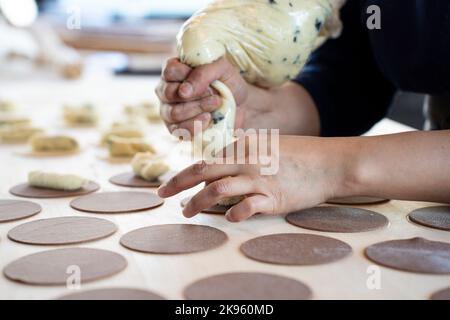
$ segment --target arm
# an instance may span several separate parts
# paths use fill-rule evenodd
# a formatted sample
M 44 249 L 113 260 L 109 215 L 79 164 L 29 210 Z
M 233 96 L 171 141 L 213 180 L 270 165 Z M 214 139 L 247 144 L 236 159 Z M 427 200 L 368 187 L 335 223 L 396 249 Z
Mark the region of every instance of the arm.
M 414 132 L 372 137 L 365 137 L 357 138 L 356 144 L 350 144 L 351 152 L 356 155 L 357 162 L 353 170 L 355 179 L 350 184 L 350 194 L 371 195 L 386 198 L 450 203 L 450 129 L 445 131 L 423 132 Z
M 303 70 L 295 80 L 299 84 L 311 95 L 320 116 L 321 136 L 355 136 L 364 133 L 385 116 L 390 105 L 396 89 L 384 76 L 380 71 L 378 64 L 373 55 L 368 31 L 365 25 L 365 19 L 361 17 L 362 10 L 360 1 L 347 1 L 341 12 L 343 24 L 343 32 L 339 38 L 330 40 L 312 54 L 310 60 Z
M 243 106 L 244 114 L 243 124 L 242 125 L 245 129 L 249 128 L 264 129 L 280 129 L 280 134 L 287 135 L 308 135 L 315 136 L 319 135 L 320 127 L 319 116 L 315 105 L 311 97 L 305 89 L 297 84 L 291 82 L 277 88 L 267 89 L 250 86 L 249 91 L 249 97 Z

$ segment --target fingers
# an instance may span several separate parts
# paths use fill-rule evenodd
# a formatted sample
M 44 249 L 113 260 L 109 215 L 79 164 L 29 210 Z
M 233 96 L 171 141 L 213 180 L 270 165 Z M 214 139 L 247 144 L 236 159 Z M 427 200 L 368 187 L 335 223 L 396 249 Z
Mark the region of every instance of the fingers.
M 167 60 L 162 72 L 162 78 L 167 82 L 180 82 L 184 81 L 192 69 L 188 66 L 187 65 L 180 62 L 178 58 L 171 58 Z
M 162 103 L 177 103 L 196 100 L 202 98 L 208 97 L 214 94 L 216 92 L 212 88 L 208 87 L 203 93 L 203 94 L 198 97 L 184 98 L 179 95 L 179 88 L 181 84 L 178 82 L 172 82 L 160 81 L 156 87 L 155 92 L 158 97 Z
M 233 176 L 239 173 L 239 165 L 223 164 L 207 164 L 204 160 L 188 167 L 173 177 L 164 185 L 159 188 L 158 195 L 164 198 L 172 196 L 180 192 L 193 187 L 205 181 L 212 181 L 227 176 Z
M 193 69 L 189 74 L 184 82 L 180 86 L 178 92 L 181 97 L 187 99 L 201 96 L 208 88 L 210 84 L 214 81 L 219 79 L 225 81 L 232 76 L 235 71 L 231 64 L 224 58 L 222 58 L 212 63 L 199 66 Z
M 195 195 L 186 205 L 183 210 L 183 215 L 189 218 L 194 216 L 205 209 L 215 205 L 221 200 L 230 197 L 243 195 L 253 193 L 255 192 L 255 188 L 253 182 L 249 177 L 243 176 L 237 177 L 229 177 L 215 181 L 209 184 L 202 190 Z
M 155 91 L 156 94 L 162 103 L 176 103 L 186 101 L 178 95 L 178 91 L 180 84 L 179 82 L 170 82 L 160 81 L 158 85 L 156 86 Z
M 200 114 L 204 112 L 211 112 L 220 107 L 221 103 L 221 98 L 215 94 L 211 96 L 207 97 L 199 100 L 186 102 L 173 105 L 169 104 L 165 104 L 161 106 L 161 116 L 163 120 L 169 123 L 177 123 L 191 119 Z
M 263 195 L 257 194 L 246 198 L 237 204 L 227 211 L 226 215 L 226 219 L 231 222 L 237 222 L 242 221 L 258 213 L 273 214 L 273 204 L 269 197 Z
M 175 136 L 183 139 L 181 140 L 191 140 L 195 134 L 201 132 L 199 130 L 204 131 L 208 128 L 211 121 L 211 113 L 202 113 L 192 119 L 175 124 L 166 124 L 170 133 Z

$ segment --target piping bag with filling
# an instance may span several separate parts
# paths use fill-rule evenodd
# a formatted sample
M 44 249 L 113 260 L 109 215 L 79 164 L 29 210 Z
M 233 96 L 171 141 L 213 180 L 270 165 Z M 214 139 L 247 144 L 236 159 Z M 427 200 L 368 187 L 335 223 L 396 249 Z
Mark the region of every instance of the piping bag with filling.
M 279 86 L 297 76 L 313 50 L 319 46 L 329 37 L 336 37 L 340 34 L 341 26 L 337 9 L 332 6 L 329 0 L 216 0 L 194 14 L 182 27 L 177 36 L 177 50 L 180 61 L 192 67 L 211 63 L 225 56 L 228 61 L 238 68 L 246 81 L 257 86 L 266 88 Z M 202 135 L 200 141 L 194 137 L 194 148 L 209 149 L 216 153 L 233 141 L 236 105 L 232 92 L 223 82 L 216 80 L 210 85 L 218 92 L 222 99 L 222 105 L 216 110 L 212 112 L 211 123 Z

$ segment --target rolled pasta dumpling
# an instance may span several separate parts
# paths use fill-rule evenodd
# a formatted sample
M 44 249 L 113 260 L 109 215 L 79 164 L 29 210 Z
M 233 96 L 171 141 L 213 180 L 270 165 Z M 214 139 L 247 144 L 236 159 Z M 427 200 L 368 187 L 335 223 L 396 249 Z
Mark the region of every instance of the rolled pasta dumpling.
M 169 171 L 169 166 L 161 159 L 156 157 L 153 153 L 146 152 L 144 153 L 137 153 L 132 160 L 131 164 L 135 175 L 140 177 L 148 181 L 153 181 L 157 179 L 164 174 Z
M 0 141 L 6 143 L 24 143 L 28 141 L 31 137 L 37 134 L 41 134 L 44 132 L 42 129 L 26 125 L 11 125 L 7 126 L 0 127 Z
M 70 126 L 75 126 L 79 125 L 86 126 L 93 126 L 97 124 L 98 119 L 98 115 L 93 105 L 91 104 L 84 104 L 80 106 L 65 105 L 63 109 L 63 117 L 66 124 Z
M 108 147 L 110 156 L 115 157 L 130 157 L 134 156 L 137 152 L 144 152 L 157 153 L 153 146 L 139 138 L 125 138 L 114 136 L 108 140 Z
M 34 152 L 71 152 L 76 151 L 79 147 L 78 141 L 71 137 L 62 135 L 50 135 L 38 134 L 31 137 L 30 141 L 29 141 Z
M 151 122 L 157 122 L 161 120 L 159 109 L 159 105 L 155 102 L 149 101 L 144 102 L 133 105 L 125 105 L 124 108 L 125 114 L 132 118 L 139 118 L 141 117 Z
M 61 190 L 71 191 L 78 190 L 88 183 L 88 180 L 73 174 L 61 174 L 48 172 L 38 171 L 33 171 L 28 174 L 28 184 L 34 187 Z
M 109 141 L 112 137 L 131 138 L 143 138 L 144 136 L 143 132 L 135 125 L 131 124 L 114 124 L 111 129 L 103 133 L 101 139 L 101 145 L 106 146 Z

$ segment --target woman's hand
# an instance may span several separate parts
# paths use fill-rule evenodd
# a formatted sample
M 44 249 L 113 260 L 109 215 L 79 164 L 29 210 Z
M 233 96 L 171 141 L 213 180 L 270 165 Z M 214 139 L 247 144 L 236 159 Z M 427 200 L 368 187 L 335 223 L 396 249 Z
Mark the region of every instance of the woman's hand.
M 268 89 L 260 88 L 245 82 L 236 68 L 223 58 L 213 63 L 193 69 L 181 63 L 176 57 L 168 60 L 163 70 L 161 79 L 155 91 L 161 102 L 160 114 L 171 134 L 177 129 L 185 129 L 189 131 L 192 137 L 194 129 L 194 121 L 200 121 L 203 131 L 209 126 L 211 119 L 211 112 L 220 107 L 222 98 L 209 85 L 215 80 L 221 80 L 232 90 L 237 106 L 235 128 L 278 128 L 282 134 L 303 135 L 318 135 L 320 126 L 318 113 L 313 100 L 303 87 L 291 81 L 280 87 Z
M 220 107 L 221 103 L 221 97 L 209 86 L 213 81 L 220 80 L 229 87 L 234 96 L 237 105 L 236 116 L 236 127 L 241 127 L 243 119 L 243 105 L 247 99 L 248 91 L 248 85 L 239 73 L 237 69 L 224 58 L 222 58 L 213 63 L 197 67 L 193 69 L 182 63 L 176 57 L 168 60 L 163 70 L 161 80 L 155 91 L 161 102 L 161 115 L 166 125 L 171 133 L 177 129 L 187 129 L 192 135 L 194 132 L 194 121 L 201 121 L 203 130 L 209 126 L 211 119 L 211 112 Z
M 353 158 L 346 156 L 345 148 L 340 148 L 342 139 L 330 139 L 306 137 L 284 136 L 279 137 L 279 149 L 272 147 L 269 153 L 272 162 L 271 166 L 278 169 L 267 175 L 262 174 L 262 163 L 263 157 L 252 151 L 261 148 L 253 148 L 249 145 L 257 140 L 253 136 L 234 144 L 227 148 L 225 155 L 243 146 L 245 151 L 245 164 L 236 164 L 240 159 L 234 158 L 235 164 L 208 164 L 203 161 L 184 169 L 159 189 L 158 194 L 162 197 L 166 198 L 204 182 L 208 183 L 206 187 L 194 196 L 184 208 L 183 213 L 186 217 L 192 217 L 203 210 L 217 204 L 219 200 L 233 196 L 246 195 L 245 199 L 228 210 L 226 217 L 229 221 L 236 222 L 246 219 L 257 213 L 270 214 L 281 214 L 314 206 L 322 203 L 328 199 L 347 195 L 346 187 L 352 179 L 348 169 L 357 167 L 348 160 Z

